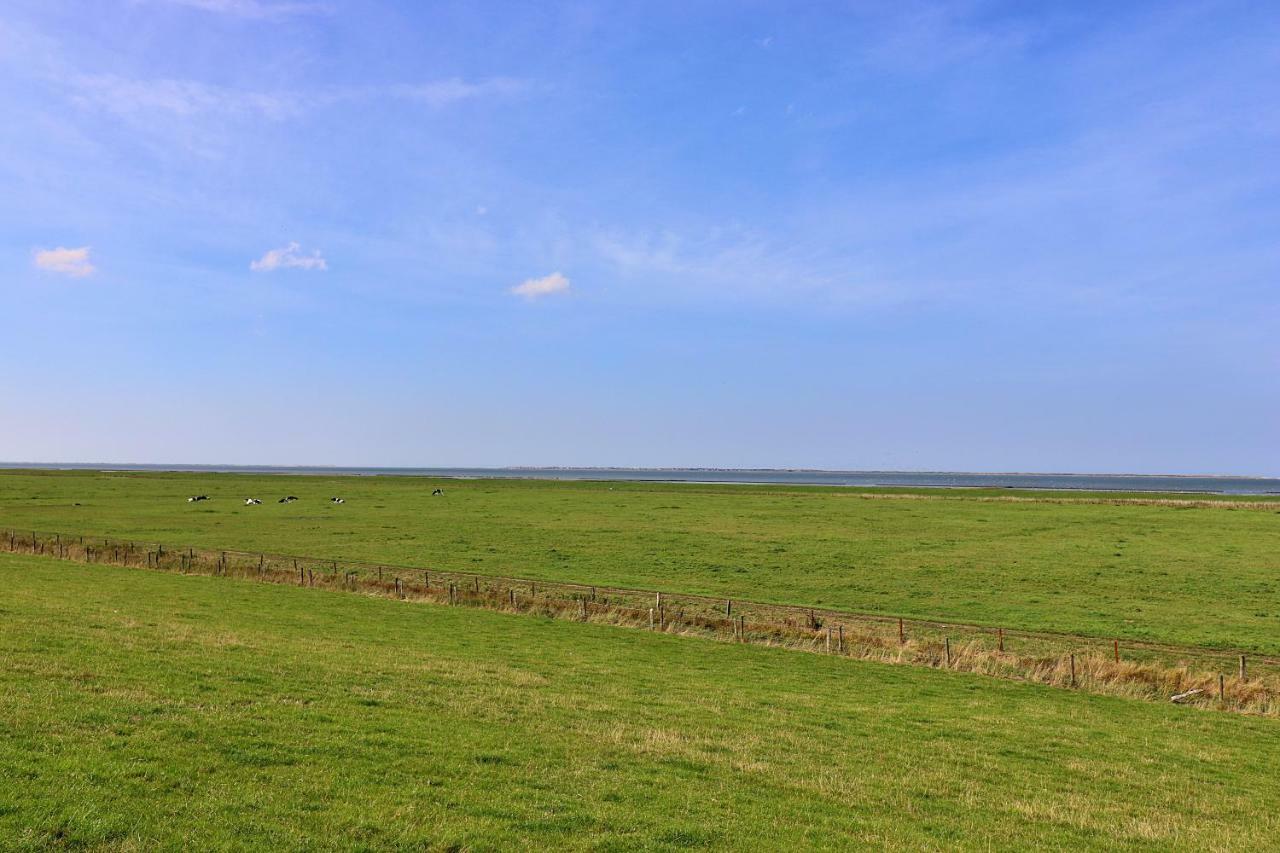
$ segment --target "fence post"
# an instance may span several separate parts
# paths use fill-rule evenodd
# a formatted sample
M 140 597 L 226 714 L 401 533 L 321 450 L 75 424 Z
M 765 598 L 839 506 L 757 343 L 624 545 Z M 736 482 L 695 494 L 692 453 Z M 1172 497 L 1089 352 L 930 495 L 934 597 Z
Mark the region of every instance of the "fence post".
M 1004 635 L 1003 628 L 998 628 L 998 649 L 1002 654 L 1004 651 Z
M 951 663 L 951 654 L 949 637 L 944 637 L 944 654 L 946 667 L 950 669 Z
M 732 616 L 732 602 L 730 599 L 726 599 L 725 606 L 725 613 L 726 617 Z
M 905 644 L 905 636 L 903 620 L 900 616 L 898 619 L 898 626 L 899 640 L 900 644 Z
M 586 600 L 585 597 L 580 597 L 579 602 L 580 606 L 579 611 L 580 619 L 586 622 L 587 616 Z
M 1218 684 L 1219 690 L 1218 697 L 1220 701 L 1225 700 L 1225 678 L 1223 674 L 1219 672 L 1218 677 Z
M 397 597 L 404 598 L 402 588 L 401 581 L 397 576 L 395 579 L 395 586 Z
M 831 653 L 832 630 L 830 626 L 828 625 L 825 632 L 825 650 L 827 654 Z
M 1076 657 L 1073 652 L 1070 656 L 1070 664 L 1071 686 L 1075 687 L 1077 686 L 1076 671 Z
M 1114 659 L 1117 664 L 1120 662 L 1120 655 L 1119 650 L 1118 639 L 1113 641 L 1114 645 Z
M 1242 684 L 1247 680 L 1246 657 L 1243 653 L 1239 657 L 1239 678 Z
M 655 612 L 654 608 L 649 608 L 649 626 L 652 632 L 655 628 Z
M 508 591 L 509 593 L 509 605 L 514 609 L 516 604 L 515 599 L 515 592 L 513 587 L 509 587 Z
M 844 635 L 843 624 L 838 625 L 838 653 L 843 654 L 845 650 L 844 641 Z

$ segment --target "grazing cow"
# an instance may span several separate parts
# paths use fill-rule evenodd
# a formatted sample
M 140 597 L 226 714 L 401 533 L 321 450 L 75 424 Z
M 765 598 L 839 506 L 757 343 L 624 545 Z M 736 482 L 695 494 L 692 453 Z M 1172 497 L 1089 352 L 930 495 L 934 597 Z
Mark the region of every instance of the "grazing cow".
M 299 499 L 295 496 L 286 496 L 279 499 L 278 503 L 291 503 L 296 501 Z
M 197 502 L 209 500 L 208 495 L 198 495 L 187 498 L 188 502 Z
M 244 504 L 246 506 L 258 505 L 261 504 L 261 500 L 254 498 L 246 498 Z
M 433 496 L 443 496 L 445 491 L 441 488 L 436 488 L 432 493 Z
M 335 504 L 342 504 L 345 502 L 343 498 L 334 496 L 336 497 L 331 497 L 331 502 Z

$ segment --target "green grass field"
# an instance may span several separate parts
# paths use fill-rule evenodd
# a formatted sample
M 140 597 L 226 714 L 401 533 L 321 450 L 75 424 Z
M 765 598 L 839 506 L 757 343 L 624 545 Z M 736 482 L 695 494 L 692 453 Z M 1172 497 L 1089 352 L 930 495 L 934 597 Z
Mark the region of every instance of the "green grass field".
M 0 553 L 0 848 L 353 848 L 830 849 L 861 845 L 925 848 L 1272 849 L 1280 831 L 1275 721 L 1095 696 L 979 677 L 515 616 L 200 576 L 173 575 Z
M 979 500 L 1018 492 L 923 492 L 923 499 L 873 499 L 847 489 L 527 481 L 444 481 L 415 478 L 299 477 L 237 475 L 15 471 L 0 473 L 0 525 L 226 548 L 381 561 L 405 565 L 649 588 L 1021 628 L 1280 652 L 1280 506 L 1242 509 L 1042 501 L 1019 503 Z M 211 502 L 189 505 L 184 497 L 197 492 L 211 494 Z M 289 492 L 303 500 L 280 506 L 274 499 Z M 248 494 L 265 499 L 261 507 L 243 507 Z M 326 503 L 335 493 L 348 499 L 341 507 Z M 446 488 L 445 497 L 430 497 L 435 486 Z

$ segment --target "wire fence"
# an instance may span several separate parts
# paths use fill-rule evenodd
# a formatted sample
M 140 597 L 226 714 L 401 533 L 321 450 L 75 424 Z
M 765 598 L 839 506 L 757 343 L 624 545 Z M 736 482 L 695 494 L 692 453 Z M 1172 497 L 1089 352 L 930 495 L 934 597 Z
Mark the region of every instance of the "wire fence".
M 1182 646 L 1149 641 L 1026 630 L 663 591 L 475 573 L 354 560 L 190 546 L 45 531 L 0 529 L 0 547 L 15 553 L 44 555 L 93 564 L 106 564 L 192 574 L 206 574 L 446 603 L 624 624 L 672 633 L 698 633 L 736 641 L 784 645 L 823 653 L 894 660 L 1021 677 L 1067 686 L 1127 684 L 1129 689 L 1150 694 L 1193 691 L 1188 702 L 1212 699 L 1268 714 L 1280 710 L 1280 658 L 1241 650 Z

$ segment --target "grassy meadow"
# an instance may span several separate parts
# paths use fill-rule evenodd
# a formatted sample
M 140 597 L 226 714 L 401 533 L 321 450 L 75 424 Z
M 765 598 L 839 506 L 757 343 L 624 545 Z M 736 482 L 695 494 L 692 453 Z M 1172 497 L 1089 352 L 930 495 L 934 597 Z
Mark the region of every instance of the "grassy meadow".
M 305 848 L 834 849 L 860 845 L 918 848 L 1270 849 L 1280 832 L 1280 778 L 1274 773 L 1275 721 L 1102 697 L 980 677 L 540 619 L 199 576 L 176 575 L 0 553 L 0 848 Z
M 648 588 L 924 618 L 1280 653 L 1280 502 L 1254 501 L 1241 508 L 1160 505 L 1145 495 L 1129 504 L 1120 496 L 989 491 L 902 492 L 809 487 L 291 476 L 227 474 L 0 471 L 0 525 L 183 544 L 378 561 L 392 564 Z M 209 493 L 210 502 L 187 505 L 185 497 Z M 285 493 L 301 497 L 294 505 L 274 502 Z M 250 494 L 265 500 L 262 506 L 241 505 Z M 341 507 L 327 503 L 334 494 L 347 499 Z

